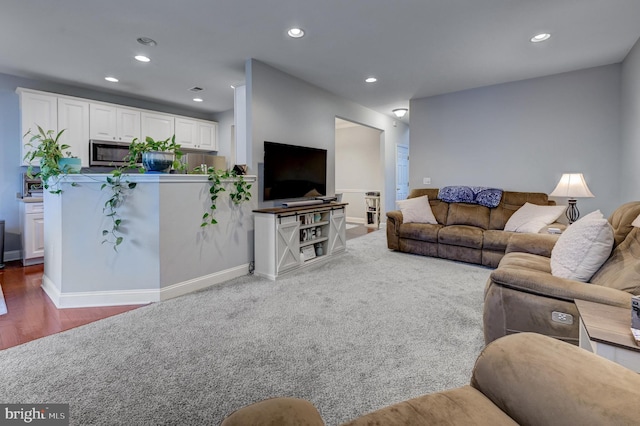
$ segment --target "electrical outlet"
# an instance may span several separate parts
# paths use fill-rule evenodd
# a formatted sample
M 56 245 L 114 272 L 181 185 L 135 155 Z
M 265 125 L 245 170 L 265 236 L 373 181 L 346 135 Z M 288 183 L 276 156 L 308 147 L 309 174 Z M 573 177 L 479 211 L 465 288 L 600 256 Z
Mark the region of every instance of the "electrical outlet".
M 424 177 L 423 180 L 423 184 L 427 185 L 431 184 L 431 179 L 428 177 Z

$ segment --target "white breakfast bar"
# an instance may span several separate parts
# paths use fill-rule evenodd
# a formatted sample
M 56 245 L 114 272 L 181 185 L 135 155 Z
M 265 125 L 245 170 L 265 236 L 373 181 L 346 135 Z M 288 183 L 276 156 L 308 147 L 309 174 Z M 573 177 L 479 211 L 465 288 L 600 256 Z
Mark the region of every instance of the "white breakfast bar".
M 231 180 L 224 181 L 225 192 L 219 194 L 215 216 L 219 224 L 201 227 L 202 217 L 211 204 L 209 193 L 210 184 L 206 175 L 162 174 L 130 174 L 126 179 L 137 184 L 117 213 L 122 218 L 123 242 L 114 250 L 113 244 L 104 243 L 103 230 L 111 230 L 110 219 L 106 217 L 103 208 L 110 195 L 108 188 L 101 189 L 107 175 L 103 174 L 69 175 L 59 184 L 60 194 L 44 193 L 45 213 L 44 217 L 45 259 L 42 287 L 58 308 L 136 304 L 155 302 L 195 291 L 248 273 L 253 257 L 254 225 L 252 211 L 257 207 L 255 176 L 244 176 L 252 184 L 250 201 L 235 206 L 230 200 Z

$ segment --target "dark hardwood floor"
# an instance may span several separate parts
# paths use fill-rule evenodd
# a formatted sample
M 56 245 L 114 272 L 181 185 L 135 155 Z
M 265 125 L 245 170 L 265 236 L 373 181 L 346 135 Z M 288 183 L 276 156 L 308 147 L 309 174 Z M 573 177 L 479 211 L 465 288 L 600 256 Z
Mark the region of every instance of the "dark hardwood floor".
M 0 315 L 0 350 L 16 346 L 43 337 L 128 311 L 145 305 L 136 305 L 105 307 L 79 308 L 57 309 L 42 289 L 41 284 L 43 272 L 43 265 L 25 267 L 18 261 L 5 263 L 5 269 L 0 269 L 0 283 L 8 312 L 4 315 Z M 378 230 L 360 225 L 346 230 L 347 241 Z
M 53 334 L 137 308 L 142 305 L 106 307 L 57 309 L 40 286 L 43 273 L 43 265 L 23 267 L 20 261 L 6 263 L 4 269 L 0 269 L 0 283 L 8 312 L 0 317 L 0 350 L 15 346 L 49 335 Z

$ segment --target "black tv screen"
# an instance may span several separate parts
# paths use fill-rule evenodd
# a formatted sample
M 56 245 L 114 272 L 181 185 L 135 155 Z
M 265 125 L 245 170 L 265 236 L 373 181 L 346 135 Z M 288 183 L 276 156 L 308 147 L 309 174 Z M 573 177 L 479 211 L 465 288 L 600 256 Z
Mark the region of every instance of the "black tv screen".
M 264 141 L 264 187 L 263 200 L 273 200 L 319 196 L 326 195 L 327 150 Z

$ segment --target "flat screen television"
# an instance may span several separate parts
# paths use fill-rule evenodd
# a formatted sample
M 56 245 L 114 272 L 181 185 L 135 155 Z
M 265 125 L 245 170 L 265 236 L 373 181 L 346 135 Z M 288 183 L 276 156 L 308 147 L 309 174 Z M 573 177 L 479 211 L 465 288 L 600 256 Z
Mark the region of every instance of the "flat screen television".
M 264 184 L 263 201 L 298 198 L 308 198 L 326 195 L 327 161 L 327 150 L 265 141 L 264 146 Z

